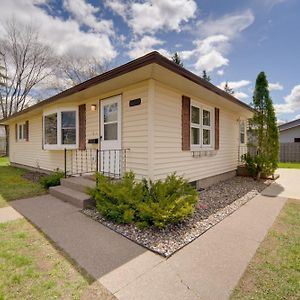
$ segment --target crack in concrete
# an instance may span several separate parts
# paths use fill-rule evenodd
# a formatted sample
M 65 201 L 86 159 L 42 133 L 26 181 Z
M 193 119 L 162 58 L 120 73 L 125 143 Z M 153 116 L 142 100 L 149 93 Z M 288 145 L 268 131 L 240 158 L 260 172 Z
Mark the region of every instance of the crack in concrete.
M 200 296 L 196 290 L 195 290 L 186 282 L 184 280 L 177 271 L 174 267 L 167 263 L 167 260 L 166 262 L 171 269 L 172 269 L 175 274 L 179 279 L 182 285 L 184 286 L 190 291 L 199 299 L 201 299 Z

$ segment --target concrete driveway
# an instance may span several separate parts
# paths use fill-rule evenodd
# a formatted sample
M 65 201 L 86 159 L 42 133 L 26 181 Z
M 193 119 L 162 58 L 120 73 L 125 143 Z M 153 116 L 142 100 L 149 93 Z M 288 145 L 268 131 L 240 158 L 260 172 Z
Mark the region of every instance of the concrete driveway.
M 276 182 L 262 192 L 262 195 L 273 197 L 278 196 L 290 198 L 295 199 L 300 199 L 300 169 L 279 169 L 275 172 L 281 176 L 276 180 Z

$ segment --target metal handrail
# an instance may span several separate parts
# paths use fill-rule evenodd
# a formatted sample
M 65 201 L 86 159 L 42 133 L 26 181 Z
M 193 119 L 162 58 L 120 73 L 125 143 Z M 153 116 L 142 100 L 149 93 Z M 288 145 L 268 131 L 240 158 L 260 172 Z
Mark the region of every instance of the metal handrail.
M 77 175 L 81 175 L 89 173 L 99 172 L 109 177 L 114 178 L 121 178 L 123 174 L 126 170 L 126 157 L 129 150 L 128 148 L 124 149 L 86 149 L 82 150 L 78 149 L 64 149 L 64 171 L 65 177 Z

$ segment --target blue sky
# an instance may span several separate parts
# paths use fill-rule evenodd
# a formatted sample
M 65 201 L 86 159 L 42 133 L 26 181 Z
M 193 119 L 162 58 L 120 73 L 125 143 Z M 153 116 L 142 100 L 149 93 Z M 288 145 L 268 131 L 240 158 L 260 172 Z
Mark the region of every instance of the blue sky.
M 261 71 L 265 71 L 270 83 L 271 95 L 275 104 L 278 119 L 285 121 L 300 117 L 300 78 L 299 74 L 300 64 L 300 40 L 296 34 L 300 26 L 300 0 L 249 0 L 245 1 L 231 0 L 224 1 L 216 0 L 106 0 L 102 1 L 96 0 L 0 0 L 1 10 L 0 22 L 13 16 L 22 23 L 32 22 L 37 25 L 45 41 L 55 46 L 58 55 L 69 53 L 80 56 L 89 55 L 108 62 L 111 68 L 138 57 L 155 49 L 170 57 L 176 50 L 181 55 L 185 67 L 200 75 L 203 69 L 207 70 L 214 84 L 222 87 L 226 80 L 235 91 L 235 96 L 250 104 L 257 74 Z

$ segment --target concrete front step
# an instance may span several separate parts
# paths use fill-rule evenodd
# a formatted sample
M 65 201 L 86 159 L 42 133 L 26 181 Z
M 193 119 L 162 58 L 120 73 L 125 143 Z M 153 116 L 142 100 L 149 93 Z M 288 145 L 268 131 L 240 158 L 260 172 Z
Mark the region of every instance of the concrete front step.
M 92 180 L 87 179 L 82 177 L 71 177 L 67 178 L 62 178 L 61 181 L 61 185 L 68 188 L 84 193 L 86 193 L 88 188 L 95 188 L 96 184 L 96 182 Z
M 62 200 L 82 209 L 92 204 L 92 199 L 91 201 L 90 196 L 85 193 L 69 188 L 65 186 L 57 186 L 53 187 L 50 187 L 49 192 L 51 195 L 61 200 Z

